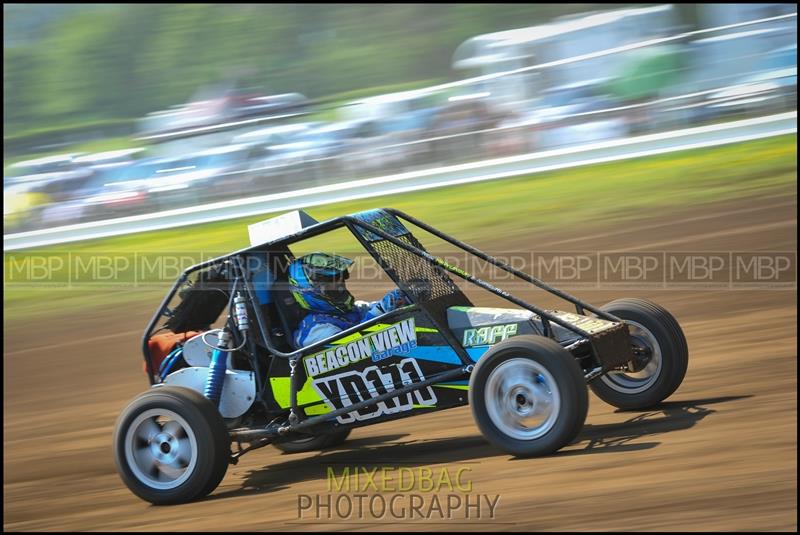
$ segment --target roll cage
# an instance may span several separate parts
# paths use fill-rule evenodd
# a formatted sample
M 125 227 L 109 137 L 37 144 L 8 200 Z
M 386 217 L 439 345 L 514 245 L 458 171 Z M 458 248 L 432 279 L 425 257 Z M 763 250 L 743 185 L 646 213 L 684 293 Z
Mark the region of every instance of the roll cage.
M 150 385 L 156 383 L 149 343 L 160 317 L 174 315 L 168 306 L 176 294 L 193 273 L 211 268 L 221 275 L 230 290 L 229 311 L 235 289 L 241 287 L 255 316 L 251 330 L 256 336 L 250 336 L 252 358 L 258 358 L 255 337 L 272 357 L 288 360 L 291 372 L 290 389 L 290 428 L 283 429 L 293 431 L 309 427 L 329 420 L 334 417 L 437 382 L 459 379 L 470 374 L 474 363 L 461 343 L 448 326 L 446 312 L 450 306 L 471 306 L 470 302 L 452 280 L 453 274 L 539 316 L 543 336 L 556 339 L 553 323 L 577 335 L 577 339 L 559 342 L 569 350 L 587 345 L 594 364 L 588 375 L 596 376 L 620 362 L 612 362 L 608 355 L 609 347 L 591 333 L 549 311 L 528 302 L 427 252 L 403 223 L 409 223 L 488 263 L 572 304 L 577 314 L 583 315 L 588 311 L 603 319 L 625 326 L 620 319 L 505 263 L 398 210 L 387 208 L 356 213 L 313 224 L 299 231 L 267 243 L 249 247 L 188 267 L 177 279 L 148 324 L 143 337 L 142 348 Z M 248 256 L 266 253 L 288 254 L 288 245 L 342 228 L 347 228 L 384 271 L 410 299 L 411 304 L 347 329 L 307 346 L 287 351 L 278 348 L 272 338 L 273 326 L 271 318 L 260 309 L 252 278 L 243 262 Z M 300 359 L 324 348 L 333 342 L 379 323 L 384 323 L 410 312 L 423 313 L 437 329 L 459 359 L 462 364 L 425 380 L 323 415 L 301 418 L 297 416 L 297 385 L 295 369 Z M 262 394 L 266 382 L 254 362 L 257 395 Z M 234 345 L 239 345 L 238 332 L 229 316 L 228 322 L 234 337 Z

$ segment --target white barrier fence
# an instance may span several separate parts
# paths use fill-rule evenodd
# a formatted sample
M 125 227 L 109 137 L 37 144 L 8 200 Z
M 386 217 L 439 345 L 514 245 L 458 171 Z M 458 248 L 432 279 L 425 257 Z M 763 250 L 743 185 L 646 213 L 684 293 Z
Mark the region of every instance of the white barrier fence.
M 148 214 L 4 235 L 4 251 L 8 251 L 178 227 L 283 211 L 312 206 L 445 186 L 482 181 L 684 150 L 739 142 L 797 132 L 797 111 L 770 116 L 594 143 L 547 151 L 351 181 L 262 196 L 220 202 Z

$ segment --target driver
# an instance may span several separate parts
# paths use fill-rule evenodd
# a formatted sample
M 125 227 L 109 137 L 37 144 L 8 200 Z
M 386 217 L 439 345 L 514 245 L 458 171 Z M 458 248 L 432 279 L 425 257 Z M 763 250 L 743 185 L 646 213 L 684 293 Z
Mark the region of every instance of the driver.
M 288 268 L 289 283 L 292 295 L 302 308 L 309 311 L 294 332 L 293 340 L 297 348 L 304 347 L 351 327 L 410 303 L 409 299 L 398 289 L 391 290 L 380 300 L 369 303 L 362 301 L 355 301 L 353 295 L 346 289 L 345 280 L 349 278 L 349 267 L 355 262 L 345 257 L 316 252 L 304 256 L 293 261 Z

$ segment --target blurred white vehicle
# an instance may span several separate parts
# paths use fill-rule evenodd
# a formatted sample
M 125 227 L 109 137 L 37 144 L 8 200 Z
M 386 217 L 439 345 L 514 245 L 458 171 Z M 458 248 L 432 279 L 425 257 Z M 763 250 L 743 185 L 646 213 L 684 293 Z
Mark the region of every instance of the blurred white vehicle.
M 46 157 L 19 162 L 11 165 L 4 171 L 4 185 L 15 184 L 26 182 L 36 182 L 42 180 L 58 179 L 65 180 L 87 178 L 91 173 L 82 165 L 76 162 L 76 158 L 80 157 L 83 153 L 72 153 Z
M 109 151 L 84 155 L 74 158 L 73 162 L 78 165 L 82 165 L 93 166 L 120 163 L 130 163 L 135 161 L 134 155 L 143 153 L 145 148 L 132 148 L 130 149 L 125 149 Z
M 409 146 L 404 143 L 405 139 L 394 133 L 385 133 L 376 120 L 361 120 L 359 121 L 352 121 L 354 128 L 352 135 L 346 142 L 340 158 L 340 167 L 344 173 L 353 177 L 370 175 L 400 167 L 406 161 L 409 154 Z
M 756 66 L 755 72 L 740 78 L 734 84 L 711 93 L 707 97 L 708 107 L 711 115 L 717 113 L 741 111 L 769 111 L 773 109 L 789 108 L 796 103 L 797 79 L 797 46 L 795 44 L 770 51 Z
M 264 151 L 256 143 L 240 143 L 211 148 L 188 155 L 185 159 L 175 161 L 175 165 L 159 170 L 149 182 L 148 192 L 152 194 L 174 192 L 170 197 L 176 198 L 181 204 L 202 202 L 218 198 L 232 197 L 250 193 L 251 185 L 251 163 Z
M 256 129 L 246 133 L 235 136 L 232 140 L 232 144 L 258 144 L 266 147 L 274 145 L 280 145 L 288 142 L 297 136 L 313 128 L 320 127 L 323 123 L 319 122 L 304 122 Z
M 620 117 L 613 117 L 605 113 L 598 113 L 606 109 L 611 109 L 618 105 L 614 100 L 600 93 L 599 89 L 608 80 L 603 78 L 554 88 L 545 92 L 541 98 L 534 101 L 535 107 L 508 120 L 502 122 L 499 126 L 507 131 L 509 136 L 515 136 L 520 150 L 531 151 L 550 149 L 603 140 L 624 137 L 630 132 L 626 120 Z

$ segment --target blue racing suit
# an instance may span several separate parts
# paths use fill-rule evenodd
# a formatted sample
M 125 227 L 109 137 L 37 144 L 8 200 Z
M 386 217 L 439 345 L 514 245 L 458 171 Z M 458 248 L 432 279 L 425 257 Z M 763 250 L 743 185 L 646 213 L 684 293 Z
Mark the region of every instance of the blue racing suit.
M 389 292 L 380 300 L 369 303 L 361 301 L 356 302 L 354 308 L 350 312 L 336 315 L 331 313 L 316 312 L 312 311 L 303 318 L 294 333 L 293 340 L 296 348 L 304 347 L 368 320 L 379 316 L 409 303 L 409 302 L 398 288 Z

